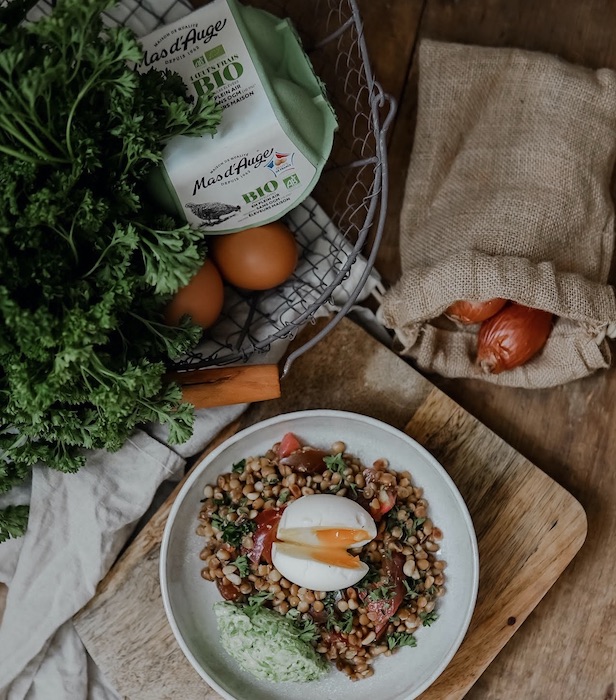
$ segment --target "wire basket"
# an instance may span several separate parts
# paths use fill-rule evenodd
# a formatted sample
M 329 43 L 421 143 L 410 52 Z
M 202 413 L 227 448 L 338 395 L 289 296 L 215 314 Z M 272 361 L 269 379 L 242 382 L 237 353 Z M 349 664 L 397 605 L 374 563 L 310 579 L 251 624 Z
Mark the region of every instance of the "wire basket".
M 268 352 L 279 341 L 292 339 L 306 323 L 313 322 L 318 312 L 332 303 L 332 295 L 349 276 L 363 252 L 368 259 L 361 261 L 362 273 L 354 276 L 343 302 L 322 330 L 288 356 L 283 371 L 284 377 L 295 359 L 317 343 L 340 321 L 357 299 L 371 271 L 383 231 L 387 199 L 386 133 L 395 111 L 394 99 L 385 94 L 373 75 L 363 35 L 363 27 L 356 0 L 246 0 L 251 4 L 277 16 L 290 18 L 299 34 L 317 75 L 324 83 L 339 122 L 331 154 L 311 197 L 292 212 L 287 221 L 299 244 L 300 259 L 293 277 L 277 289 L 256 293 L 226 288 L 223 312 L 217 324 L 208 330 L 203 343 L 176 362 L 173 369 L 181 371 L 246 362 L 255 354 Z M 184 17 L 194 8 L 187 0 L 123 0 L 106 15 L 109 23 L 129 25 L 139 36 Z M 49 11 L 52 0 L 42 0 L 38 10 Z

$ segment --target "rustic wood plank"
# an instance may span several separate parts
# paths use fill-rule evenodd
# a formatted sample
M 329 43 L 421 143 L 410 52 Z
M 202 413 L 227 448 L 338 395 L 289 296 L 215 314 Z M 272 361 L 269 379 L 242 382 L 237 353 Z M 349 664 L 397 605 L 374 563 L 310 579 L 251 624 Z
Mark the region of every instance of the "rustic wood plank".
M 459 487 L 472 515 L 479 542 L 481 569 L 477 608 L 467 635 L 460 649 L 442 676 L 421 696 L 422 700 L 456 700 L 465 696 L 470 687 L 508 641 L 545 593 L 583 544 L 586 534 L 586 514 L 564 489 L 553 490 L 553 481 L 454 402 L 435 389 L 422 405 L 405 430 L 426 447 L 440 460 Z M 496 520 L 517 524 L 512 528 L 501 528 Z M 559 550 L 563 556 L 554 558 L 551 553 Z M 541 512 L 541 521 L 532 515 Z M 536 547 L 528 547 L 534 540 Z
M 616 539 L 616 436 L 612 427 L 616 419 L 613 397 L 616 391 L 616 372 L 610 370 L 573 384 L 548 390 L 530 392 L 463 380 L 446 380 L 430 377 L 438 386 L 576 496 L 589 514 L 589 536 L 580 554 L 511 641 L 483 675 L 468 696 L 469 700 L 499 700 L 510 695 L 528 700 L 590 698 L 613 699 L 616 680 L 616 598 L 608 582 L 616 577 L 616 565 L 605 543 Z M 517 0 L 469 0 L 462 3 L 449 0 L 428 0 L 420 28 L 420 37 L 490 46 L 511 46 L 544 51 L 591 68 L 616 68 L 616 48 L 612 31 L 616 23 L 616 5 L 606 0 L 586 0 L 582 2 L 546 0 L 530 3 Z M 385 239 L 376 262 L 379 269 L 389 283 L 399 276 L 398 221 L 404 182 L 412 145 L 416 104 L 416 66 L 412 68 L 391 143 L 390 206 Z M 587 598 L 589 570 L 597 583 Z M 610 280 L 616 280 L 614 258 Z
M 399 173 L 405 170 L 409 145 L 393 141 L 399 119 L 404 123 L 407 106 L 406 93 L 408 89 L 407 79 L 415 49 L 422 15 L 427 0 L 388 0 L 376 2 L 372 0 L 358 0 L 366 32 L 366 42 L 374 74 L 386 93 L 392 96 L 398 105 L 398 111 L 386 139 L 393 145 L 388 150 L 389 205 L 397 213 L 396 204 L 399 199 Z M 392 216 L 390 209 L 382 241 L 377 256 L 376 268 L 383 272 L 388 282 L 398 274 L 396 213 Z M 375 230 L 367 238 L 366 250 L 370 250 L 373 244 Z
M 381 0 L 377 3 L 373 0 L 357 0 L 363 22 L 367 47 L 374 75 L 385 91 L 396 99 L 400 99 L 405 88 L 407 70 L 410 65 L 421 17 L 426 0 Z
M 616 373 L 609 371 L 563 387 L 537 392 L 481 386 L 465 381 L 438 381 L 447 392 L 575 495 L 588 512 L 589 535 L 581 552 L 513 640 L 489 668 L 469 697 L 473 700 L 496 700 L 514 692 L 522 692 L 530 700 L 557 697 L 567 700 L 582 697 L 610 698 L 608 690 L 616 678 L 616 600 L 612 586 L 601 582 L 614 581 L 616 564 L 606 543 L 616 540 L 616 514 L 613 505 L 616 495 L 616 437 L 612 427 L 615 417 L 611 406 L 616 387 Z M 589 584 L 589 571 L 595 583 L 586 603 L 580 602 Z
M 437 684 L 422 697 L 426 700 L 460 699 L 537 603 L 580 546 L 585 534 L 585 517 L 578 503 L 564 490 L 359 327 L 345 319 L 328 337 L 294 363 L 280 399 L 253 405 L 241 420 L 241 426 L 287 411 L 318 407 L 342 409 L 371 415 L 407 431 L 431 450 L 450 472 L 465 497 L 477 529 L 481 560 L 480 598 L 468 637 L 459 654 Z M 181 653 L 166 622 L 158 585 L 158 559 L 162 530 L 177 490 L 137 537 L 99 587 L 97 595 L 75 619 L 77 629 L 97 664 L 122 695 L 129 698 L 218 698 L 217 694 L 206 686 Z M 239 420 L 217 439 L 217 443 L 240 426 Z

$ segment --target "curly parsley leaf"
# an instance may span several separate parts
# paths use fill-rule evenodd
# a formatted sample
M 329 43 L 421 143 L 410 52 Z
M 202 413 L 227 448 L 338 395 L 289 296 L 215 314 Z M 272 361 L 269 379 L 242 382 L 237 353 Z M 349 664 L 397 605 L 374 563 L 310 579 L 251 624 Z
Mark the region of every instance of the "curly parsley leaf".
M 239 575 L 243 578 L 249 575 L 250 571 L 250 567 L 248 558 L 246 555 L 242 555 L 234 560 L 233 564 L 237 567 Z
M 191 279 L 205 256 L 201 233 L 157 211 L 148 197 L 146 183 L 162 160 L 164 144 L 173 136 L 213 133 L 222 114 L 210 97 L 191 102 L 181 77 L 169 72 L 137 72 L 143 49 L 128 28 L 105 26 L 100 14 L 115 3 L 110 0 L 58 0 L 48 17 L 25 23 L 18 22 L 31 0 L 18 0 L 1 9 L 0 36 L 0 296 L 0 425 L 11 427 L 12 435 L 0 429 L 0 493 L 25 479 L 37 461 L 64 472 L 75 472 L 85 463 L 84 449 L 118 450 L 137 427 L 152 420 L 169 426 L 169 442 L 184 442 L 192 432 L 192 407 L 181 402 L 181 390 L 165 383 L 166 365 L 197 343 L 201 329 L 185 323 L 175 329 L 164 324 L 162 312 L 170 296 Z M 23 530 L 23 511 L 4 512 L 3 536 L 15 536 Z
M 248 597 L 246 604 L 246 608 L 255 608 L 262 607 L 266 601 L 270 600 L 274 597 L 273 593 L 265 591 L 261 591 Z
M 374 601 L 379 600 L 391 600 L 393 592 L 394 589 L 392 585 L 381 585 L 369 593 L 369 599 Z
M 246 465 L 246 461 L 247 460 L 243 459 L 238 462 L 232 465 L 232 472 L 237 473 L 243 473 L 244 470 Z
M 343 458 L 342 452 L 335 455 L 322 457 L 328 469 L 333 472 L 343 473 L 348 466 Z
M 432 625 L 438 618 L 438 614 L 433 611 L 431 612 L 419 612 L 419 616 L 422 622 L 423 626 L 428 627 Z
M 212 525 L 215 529 L 222 533 L 222 540 L 234 547 L 239 547 L 242 541 L 245 536 L 254 532 L 256 528 L 256 524 L 251 520 L 231 521 L 215 513 L 211 518 Z
M 26 530 L 28 521 L 29 507 L 26 505 L 10 505 L 0 511 L 0 543 L 12 537 L 18 537 L 24 535 Z
M 391 650 L 397 647 L 407 646 L 412 647 L 417 647 L 417 641 L 415 637 L 412 633 L 394 633 L 386 636 L 386 638 L 389 649 Z

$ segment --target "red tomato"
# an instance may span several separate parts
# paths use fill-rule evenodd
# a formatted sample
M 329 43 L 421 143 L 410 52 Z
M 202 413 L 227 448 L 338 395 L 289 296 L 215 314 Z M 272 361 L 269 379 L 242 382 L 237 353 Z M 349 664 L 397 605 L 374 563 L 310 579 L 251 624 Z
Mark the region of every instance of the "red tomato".
M 242 595 L 240 589 L 234 584 L 225 578 L 216 578 L 216 584 L 220 593 L 225 600 L 235 601 L 239 599 Z
M 315 474 L 323 473 L 327 467 L 324 461 L 324 457 L 330 456 L 328 452 L 307 446 L 305 446 L 280 460 L 281 464 L 289 466 L 295 471 L 300 473 Z
M 385 485 L 379 483 L 380 471 L 371 468 L 367 468 L 362 472 L 366 483 L 372 483 L 376 484 L 378 488 L 376 496 L 379 502 L 378 507 L 372 505 L 372 501 L 362 504 L 370 513 L 375 521 L 379 522 L 383 516 L 393 508 L 396 502 L 397 493 L 397 489 L 395 485 Z
M 297 437 L 293 433 L 289 432 L 284 435 L 279 445 L 278 450 L 278 455 L 280 459 L 286 457 L 295 451 L 300 449 L 301 445 Z
M 278 525 L 281 518 L 284 507 L 282 508 L 272 508 L 260 512 L 254 520 L 257 526 L 257 528 L 253 535 L 254 546 L 247 554 L 250 561 L 256 565 L 263 559 L 269 564 L 272 564 L 271 551 L 273 542 L 276 540 Z
M 404 579 L 403 568 L 405 561 L 405 557 L 396 551 L 391 558 L 387 557 L 384 558 L 384 570 L 393 588 L 393 593 L 392 597 L 388 599 L 370 600 L 366 607 L 368 612 L 372 612 L 377 614 L 377 619 L 374 621 L 375 631 L 377 638 L 386 628 L 391 617 L 394 616 L 404 598 L 406 591 L 403 581 Z

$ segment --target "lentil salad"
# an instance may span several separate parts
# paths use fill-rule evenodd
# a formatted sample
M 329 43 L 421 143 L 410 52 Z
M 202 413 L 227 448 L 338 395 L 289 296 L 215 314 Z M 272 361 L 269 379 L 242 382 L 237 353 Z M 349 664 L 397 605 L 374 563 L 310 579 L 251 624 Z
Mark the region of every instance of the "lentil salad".
M 428 505 L 419 486 L 415 485 L 409 472 L 391 469 L 386 459 L 379 459 L 368 468 L 339 441 L 324 450 L 301 444 L 293 434 L 287 434 L 264 455 L 248 457 L 233 465 L 230 471 L 205 487 L 197 532 L 206 542 L 199 556 L 203 562 L 201 577 L 216 584 L 223 598 L 241 605 L 263 605 L 295 621 L 317 652 L 355 681 L 373 675 L 372 663 L 379 655 L 392 655 L 400 646 L 416 646 L 415 630 L 435 622 L 437 601 L 444 593 L 444 560 L 437 558 L 442 534 L 428 516 Z M 377 524 L 377 537 L 366 546 L 349 550 L 368 565 L 370 571 L 357 584 L 341 590 L 325 592 L 304 588 L 284 578 L 271 562 L 271 547 L 276 538 L 277 524 L 285 507 L 296 499 L 313 494 L 331 494 L 356 501 L 371 514 Z

